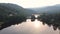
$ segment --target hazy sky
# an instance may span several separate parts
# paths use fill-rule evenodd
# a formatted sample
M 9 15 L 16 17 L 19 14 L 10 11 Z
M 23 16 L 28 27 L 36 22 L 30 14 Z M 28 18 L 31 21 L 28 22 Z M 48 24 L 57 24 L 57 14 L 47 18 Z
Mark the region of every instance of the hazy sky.
M 12 3 L 17 4 L 25 8 L 34 8 L 38 7 L 49 6 L 57 4 L 60 4 L 60 0 L 0 0 L 0 3 Z

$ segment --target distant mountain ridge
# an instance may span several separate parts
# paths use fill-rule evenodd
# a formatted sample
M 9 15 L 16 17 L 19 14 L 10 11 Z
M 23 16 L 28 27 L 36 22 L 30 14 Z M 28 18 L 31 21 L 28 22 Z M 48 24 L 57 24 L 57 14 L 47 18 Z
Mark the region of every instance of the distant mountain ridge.
M 3 15 L 5 13 L 5 14 L 8 14 L 10 11 L 12 13 L 22 14 L 23 13 L 25 14 L 26 13 L 27 15 L 30 15 L 35 13 L 49 13 L 49 14 L 60 13 L 60 4 L 57 4 L 53 6 L 39 7 L 38 8 L 24 8 L 15 4 L 11 4 L 11 3 L 0 3 L 0 15 L 2 14 Z M 4 11 L 2 12 L 2 11 Z M 3 13 L 3 12 L 5 12 Z
M 50 6 L 40 8 L 36 8 L 32 9 L 34 10 L 38 13 L 52 13 L 50 14 L 55 13 L 60 13 L 60 4 L 56 4 L 58 5 Z

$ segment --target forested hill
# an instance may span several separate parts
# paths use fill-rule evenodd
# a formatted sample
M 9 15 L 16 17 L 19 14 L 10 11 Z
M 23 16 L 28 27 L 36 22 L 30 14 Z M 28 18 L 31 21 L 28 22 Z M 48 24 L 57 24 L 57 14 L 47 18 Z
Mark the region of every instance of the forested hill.
M 60 4 L 58 4 L 51 6 L 41 7 L 39 8 L 40 7 L 37 8 L 32 9 L 38 12 L 36 13 L 50 13 L 51 14 L 56 13 L 60 13 Z
M 23 13 L 24 15 L 24 9 L 22 7 L 15 4 L 7 3 L 0 3 L 0 15 L 5 15 L 5 16 L 9 14 L 18 14 L 19 15 Z
M 31 9 L 34 9 L 32 8 L 25 8 L 25 12 L 29 15 L 27 16 L 31 16 L 32 14 L 36 13 L 36 11 Z

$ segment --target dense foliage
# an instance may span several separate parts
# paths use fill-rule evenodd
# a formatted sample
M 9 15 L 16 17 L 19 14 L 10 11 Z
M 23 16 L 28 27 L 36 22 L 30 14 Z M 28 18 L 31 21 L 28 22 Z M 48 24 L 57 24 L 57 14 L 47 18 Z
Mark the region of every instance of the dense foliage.
M 38 20 L 43 22 L 44 25 L 45 23 L 50 26 L 53 25 L 54 30 L 58 29 L 56 28 L 60 29 L 60 14 L 58 13 L 52 14 L 47 14 L 45 13 L 41 14 L 38 18 Z
M 7 3 L 0 3 L 0 27 L 1 25 L 0 30 L 9 26 L 20 23 L 24 21 L 26 21 L 27 13 L 26 15 L 25 9 L 15 4 Z

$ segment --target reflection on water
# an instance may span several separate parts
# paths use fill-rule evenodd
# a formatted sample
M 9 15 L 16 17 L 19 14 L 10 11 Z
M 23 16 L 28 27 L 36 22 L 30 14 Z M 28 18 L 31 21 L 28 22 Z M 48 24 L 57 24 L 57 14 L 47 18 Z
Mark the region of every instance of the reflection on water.
M 18 24 L 14 25 L 13 25 L 4 29 L 0 31 L 0 34 L 59 34 L 59 30 L 57 28 L 56 32 L 54 29 L 53 31 L 53 26 L 49 27 L 47 24 L 43 25 L 42 22 L 41 22 L 36 19 L 35 21 L 31 22 L 31 20 L 29 19 L 27 19 L 26 22 L 24 22 L 20 24 L 16 25 Z

